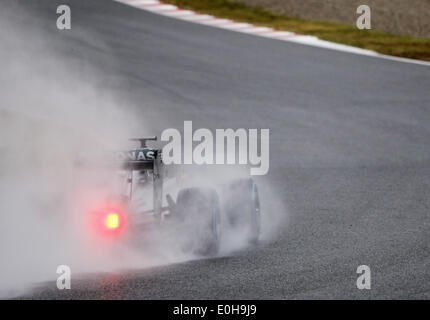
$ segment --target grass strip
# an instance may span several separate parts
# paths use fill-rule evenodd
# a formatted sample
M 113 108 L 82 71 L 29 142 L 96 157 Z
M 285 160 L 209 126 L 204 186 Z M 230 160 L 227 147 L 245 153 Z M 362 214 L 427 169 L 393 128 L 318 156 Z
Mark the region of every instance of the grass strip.
M 289 31 L 301 34 L 315 36 L 321 39 L 333 42 L 371 50 L 384 54 L 407 58 L 430 61 L 430 39 L 407 36 L 400 36 L 381 31 L 373 30 L 360 30 L 354 26 L 342 23 L 314 20 L 305 20 L 296 18 L 292 18 L 279 14 L 274 13 L 266 9 L 259 7 L 255 7 L 229 0 L 162 0 L 163 2 L 175 5 L 183 9 L 187 9 L 221 18 L 231 19 L 237 22 L 244 22 L 267 27 L 282 31 Z

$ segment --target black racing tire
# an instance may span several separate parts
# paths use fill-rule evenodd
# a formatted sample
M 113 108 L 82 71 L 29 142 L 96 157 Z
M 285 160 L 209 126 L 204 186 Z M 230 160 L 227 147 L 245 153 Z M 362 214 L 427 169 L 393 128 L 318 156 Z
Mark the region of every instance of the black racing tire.
M 186 237 L 192 236 L 194 241 L 192 246 L 185 249 L 185 251 L 190 251 L 195 254 L 205 256 L 216 256 L 219 250 L 220 244 L 221 209 L 218 195 L 216 191 L 212 189 L 196 188 L 187 188 L 179 191 L 177 198 L 176 207 L 177 216 L 181 224 L 186 226 Z
M 250 177 L 249 179 L 239 179 L 234 181 L 224 188 L 222 196 L 223 202 L 223 211 L 227 221 L 229 229 L 234 232 L 239 231 L 244 232 L 244 236 L 247 242 L 253 244 L 258 243 L 261 229 L 261 217 L 259 195 L 257 185 Z

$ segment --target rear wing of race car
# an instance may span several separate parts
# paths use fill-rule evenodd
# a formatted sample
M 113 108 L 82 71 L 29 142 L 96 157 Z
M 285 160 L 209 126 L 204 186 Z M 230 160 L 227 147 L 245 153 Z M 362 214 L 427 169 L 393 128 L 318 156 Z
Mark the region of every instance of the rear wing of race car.
M 159 150 L 155 149 L 143 148 L 145 149 L 138 149 L 122 152 L 117 152 L 117 159 L 123 163 L 123 167 L 132 170 L 138 170 L 153 169 L 155 160 L 159 157 Z
M 118 152 L 119 160 L 123 162 L 123 167 L 128 170 L 154 170 L 155 163 L 161 154 L 158 149 L 152 149 L 147 147 L 147 141 L 156 141 L 158 137 L 154 136 L 152 137 L 136 138 L 128 139 L 131 141 L 135 141 L 140 142 L 140 148 L 124 152 Z

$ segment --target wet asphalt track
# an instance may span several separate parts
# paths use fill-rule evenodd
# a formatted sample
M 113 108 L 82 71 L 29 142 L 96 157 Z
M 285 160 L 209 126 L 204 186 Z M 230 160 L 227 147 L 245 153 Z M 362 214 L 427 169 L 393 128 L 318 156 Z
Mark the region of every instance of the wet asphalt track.
M 91 68 L 104 77 L 104 87 L 149 110 L 146 116 L 162 128 L 169 126 L 181 128 L 184 120 L 192 120 L 200 127 L 271 128 L 271 164 L 268 179 L 278 190 L 289 211 L 289 222 L 274 241 L 261 245 L 254 250 L 244 250 L 231 257 L 197 261 L 114 275 L 98 275 L 74 283 L 73 290 L 59 292 L 53 283 L 34 293 L 33 298 L 192 298 L 241 298 L 282 299 L 321 298 L 430 298 L 430 68 L 344 53 L 235 33 L 166 18 L 109 1 L 84 0 L 68 1 L 43 0 L 39 1 L 19 1 L 33 16 L 26 22 L 34 30 L 48 36 L 58 54 L 76 62 L 83 69 Z M 72 7 L 72 30 L 60 33 L 55 27 L 55 7 L 66 3 Z M 372 272 L 372 288 L 369 292 L 356 289 L 356 267 L 362 264 L 370 265 Z M 14 13 L 19 20 L 20 11 Z

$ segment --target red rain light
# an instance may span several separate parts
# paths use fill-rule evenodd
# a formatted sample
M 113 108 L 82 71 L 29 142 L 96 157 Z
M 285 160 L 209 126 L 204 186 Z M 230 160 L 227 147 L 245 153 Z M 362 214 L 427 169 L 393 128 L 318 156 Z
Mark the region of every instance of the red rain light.
M 95 232 L 101 236 L 106 237 L 117 236 L 121 234 L 125 226 L 126 222 L 125 216 L 120 210 L 109 208 L 111 209 L 106 209 L 97 211 L 93 211 L 90 218 L 90 223 L 92 228 Z

